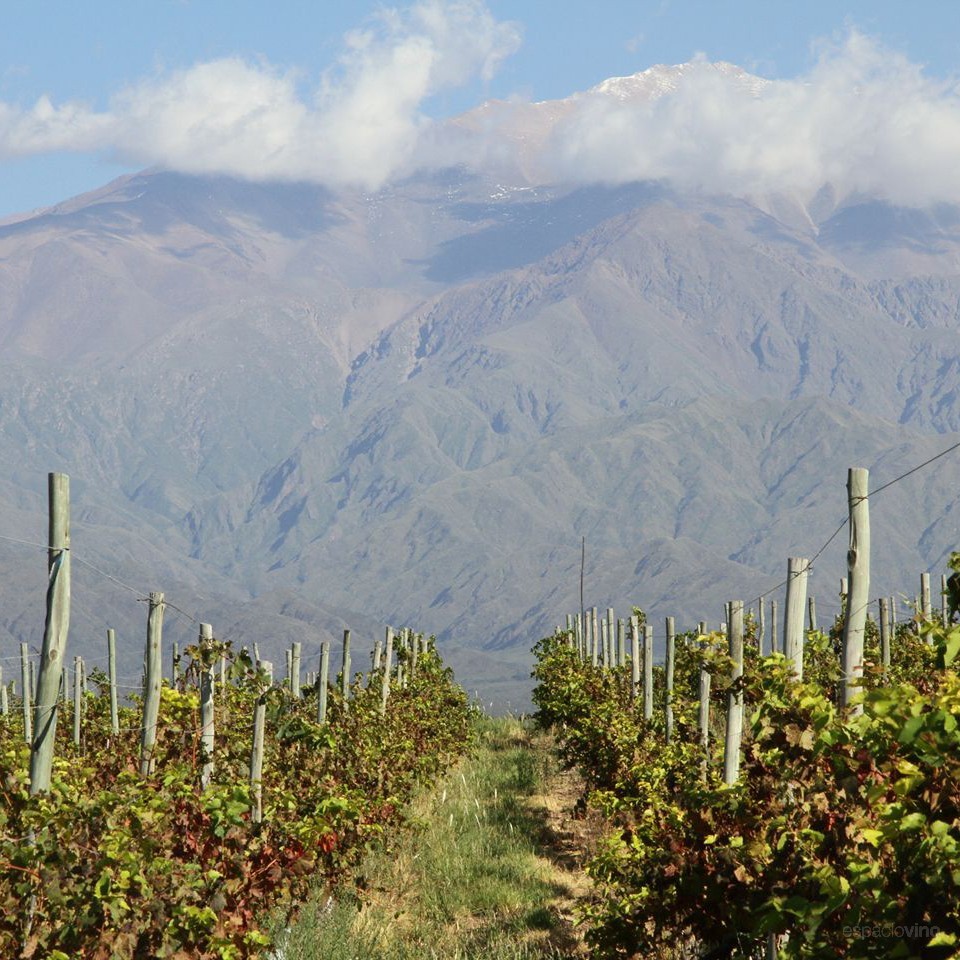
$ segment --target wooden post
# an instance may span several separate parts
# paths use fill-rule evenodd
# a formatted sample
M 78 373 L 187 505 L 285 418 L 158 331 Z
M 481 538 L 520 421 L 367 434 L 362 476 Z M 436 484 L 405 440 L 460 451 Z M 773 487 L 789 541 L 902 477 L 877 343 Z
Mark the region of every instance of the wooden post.
M 350 639 L 351 635 L 349 629 L 344 629 L 343 636 L 342 665 L 342 674 L 341 679 L 343 700 L 344 698 L 345 707 L 349 699 L 350 691 L 350 672 L 351 668 Z
M 673 697 L 675 662 L 675 617 L 665 617 L 666 641 L 666 661 L 665 672 L 666 676 L 665 715 L 665 739 L 667 743 L 671 743 L 672 737 L 674 720 L 673 715 Z
M 808 559 L 792 557 L 788 559 L 788 575 L 786 587 L 784 634 L 784 651 L 798 680 L 802 680 L 803 672 L 804 626 L 804 612 L 809 564 Z
M 383 641 L 378 638 L 375 644 L 373 655 L 372 668 L 373 673 L 379 672 L 383 653 Z
M 816 602 L 815 597 L 811 595 L 808 598 L 808 629 L 811 631 L 816 631 L 817 629 Z
M 608 668 L 617 667 L 616 654 L 615 610 L 608 606 L 606 616 L 607 643 L 606 648 L 606 664 Z
M 9 704 L 7 688 L 5 682 L 4 684 L 2 665 L 0 665 L 0 716 L 8 717 L 9 711 Z
M 758 623 L 757 646 L 758 652 L 762 657 L 763 651 L 764 641 L 766 637 L 765 610 L 764 601 L 762 597 L 758 604 Z
M 609 655 L 610 647 L 608 626 L 607 619 L 600 620 L 601 652 L 601 664 L 604 669 L 609 669 L 610 665 L 610 659 Z
M 107 629 L 108 658 L 108 670 L 110 705 L 111 731 L 116 736 L 119 732 L 117 678 L 115 633 L 114 629 Z
M 881 597 L 879 600 L 879 619 L 881 654 L 881 664 L 886 670 L 890 665 L 890 625 L 888 603 L 886 598 Z
M 391 675 L 394 634 L 392 628 L 387 625 L 385 635 L 386 641 L 385 648 L 383 674 L 381 692 L 381 700 L 380 711 L 381 715 L 385 715 L 389 696 Z
M 841 706 L 848 707 L 858 692 L 863 673 L 864 632 L 869 594 L 870 564 L 870 536 L 868 490 L 869 472 L 863 468 L 850 468 L 848 472 L 849 546 L 847 555 L 849 590 L 846 615 L 842 637 L 842 658 L 843 676 L 840 700 Z M 853 712 L 859 714 L 864 711 L 861 703 L 854 707 Z M 927 577 L 928 598 L 929 602 L 929 577 Z
M 252 800 L 251 821 L 258 824 L 262 822 L 263 816 L 263 793 L 262 786 L 264 751 L 264 738 L 266 699 L 267 689 L 260 691 L 255 702 L 253 724 L 253 732 L 250 771 L 250 780 L 252 791 Z M 272 678 L 272 663 L 268 661 L 261 661 L 259 665 Z
M 653 629 L 651 625 L 645 624 L 643 629 L 644 639 L 643 665 L 644 673 L 644 721 L 652 721 L 653 713 Z
M 940 592 L 941 600 L 941 622 L 943 626 L 948 626 L 949 607 L 948 602 L 947 579 L 946 574 L 941 574 L 941 588 Z
M 318 723 L 326 723 L 326 718 L 329 684 L 330 641 L 323 641 L 321 648 L 321 654 L 320 675 L 318 683 Z
M 421 637 L 411 630 L 411 646 L 410 677 L 412 681 L 415 678 Z
M 778 624 L 778 601 L 774 599 L 770 601 L 770 651 L 771 655 L 775 654 L 779 652 Z
M 301 698 L 301 643 L 294 641 L 291 647 L 291 694 L 296 699 Z
M 48 478 L 48 551 L 47 562 L 48 578 L 45 621 L 39 672 L 36 685 L 36 706 L 32 726 L 30 721 L 30 676 L 28 670 L 23 677 L 25 728 L 25 739 L 31 746 L 30 769 L 30 795 L 47 791 L 50 785 L 59 699 L 70 616 L 71 578 L 69 476 L 61 473 L 49 473 Z
M 21 641 L 21 669 L 22 703 L 25 742 L 32 746 L 33 742 L 32 729 L 32 712 L 28 645 Z M 31 757 L 34 751 L 31 750 Z
M 921 609 L 924 620 L 929 621 L 932 616 L 931 589 L 930 588 L 930 577 L 929 572 L 921 572 L 920 578 L 921 580 Z
M 639 693 L 641 672 L 641 652 L 639 618 L 637 615 L 633 615 L 630 620 L 631 626 L 631 665 L 632 669 L 631 700 L 635 702 Z
M 579 658 L 582 662 L 584 658 L 583 648 L 584 644 L 583 637 L 583 616 L 578 612 L 575 617 L 575 632 L 578 655 Z
M 736 685 L 743 674 L 743 601 L 731 601 L 729 608 L 727 633 L 729 657 L 734 661 L 731 677 L 731 687 L 728 691 L 727 702 L 726 734 L 724 752 L 724 783 L 730 785 L 736 782 L 739 776 L 740 754 L 743 724 L 743 693 Z
M 288 689 L 292 691 L 292 648 L 288 648 L 285 652 L 285 679 Z
M 74 656 L 74 665 L 73 702 L 74 709 L 73 714 L 73 744 L 79 748 L 81 740 L 81 718 L 83 689 L 82 680 L 83 673 L 81 660 L 80 656 Z
M 164 594 L 160 592 L 151 592 L 149 596 L 149 604 L 146 651 L 146 673 L 141 732 L 141 747 L 140 770 L 142 776 L 152 775 L 155 769 L 155 760 L 153 753 L 156 742 L 159 711 L 161 682 L 161 651 L 164 604 Z
M 600 635 L 598 615 L 598 609 L 594 606 L 591 610 L 592 626 L 592 652 L 591 657 L 593 666 L 597 668 L 599 660 Z
M 214 640 L 212 626 L 206 622 L 200 624 L 198 643 L 201 658 L 200 697 L 201 749 L 202 758 L 201 788 L 206 789 L 211 781 L 214 770 L 215 725 L 214 702 L 214 683 L 213 664 L 206 661 L 213 655 L 209 650 Z
M 617 652 L 616 657 L 618 666 L 622 667 L 626 664 L 625 621 L 622 617 L 617 620 Z
M 174 641 L 172 644 L 171 657 L 171 686 L 175 688 L 179 679 L 180 673 L 179 666 L 180 656 L 178 643 Z
M 705 780 L 710 758 L 709 727 L 711 675 L 702 665 L 699 676 L 698 707 L 698 727 L 699 741 L 702 752 L 702 775 Z M 706 639 L 701 639 L 700 645 L 702 651 L 706 646 Z M 705 631 L 701 630 L 701 636 L 705 638 Z

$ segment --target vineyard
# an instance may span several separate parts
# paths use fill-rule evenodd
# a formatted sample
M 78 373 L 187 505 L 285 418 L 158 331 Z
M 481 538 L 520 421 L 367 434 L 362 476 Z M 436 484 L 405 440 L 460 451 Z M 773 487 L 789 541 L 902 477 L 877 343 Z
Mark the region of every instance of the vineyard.
M 318 721 L 319 684 L 293 694 L 288 683 L 276 684 L 246 656 L 214 640 L 183 652 L 185 668 L 177 685 L 162 685 L 149 775 L 141 773 L 142 697 L 118 709 L 119 731 L 113 731 L 107 676 L 91 677 L 100 690 L 82 695 L 83 733 L 78 745 L 67 728 L 58 730 L 50 791 L 30 796 L 29 755 L 22 719 L 14 709 L 0 719 L 0 898 L 0 956 L 49 958 L 192 957 L 242 958 L 262 955 L 270 941 L 260 925 L 272 908 L 292 910 L 318 882 L 332 884 L 346 876 L 370 844 L 404 822 L 404 806 L 415 789 L 436 777 L 469 742 L 468 703 L 433 649 L 426 645 L 412 670 L 412 654 L 402 648 L 393 675 L 401 674 L 384 710 L 381 679 L 388 666 L 330 689 L 325 721 Z M 226 657 L 226 682 L 215 691 L 218 736 L 211 755 L 202 748 L 200 677 L 211 658 Z M 250 775 L 257 711 L 264 719 L 262 773 L 254 783 Z
M 807 629 L 787 638 L 786 654 L 777 651 L 775 636 L 764 644 L 756 616 L 744 615 L 742 601 L 730 602 L 722 631 L 674 634 L 672 618 L 666 621 L 667 659 L 663 668 L 652 665 L 649 625 L 638 608 L 631 619 L 632 656 L 625 650 L 623 622 L 609 616 L 598 631 L 596 609 L 536 645 L 535 696 L 539 723 L 554 730 L 564 762 L 582 772 L 590 804 L 608 822 L 607 838 L 587 869 L 597 885 L 596 897 L 584 909 L 594 957 L 728 958 L 960 957 L 960 678 L 954 668 L 960 645 L 954 609 L 932 614 L 921 601 L 912 620 L 894 625 L 864 620 L 864 647 L 852 695 L 843 670 L 844 637 L 849 629 L 846 594 L 842 613 L 828 630 Z

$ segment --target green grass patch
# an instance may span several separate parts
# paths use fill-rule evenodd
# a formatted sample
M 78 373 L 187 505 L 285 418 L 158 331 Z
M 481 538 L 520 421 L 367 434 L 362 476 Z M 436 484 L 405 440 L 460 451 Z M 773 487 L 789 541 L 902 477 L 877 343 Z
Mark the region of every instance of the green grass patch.
M 425 958 L 511 960 L 568 956 L 559 950 L 561 920 L 554 904 L 569 893 L 552 864 L 539 855 L 545 827 L 542 815 L 528 803 L 556 769 L 549 750 L 535 747 L 529 725 L 513 717 L 477 719 L 477 747 L 451 774 L 414 807 L 413 829 L 388 848 L 369 855 L 355 889 L 326 892 L 304 907 L 282 944 L 282 960 L 421 960 Z

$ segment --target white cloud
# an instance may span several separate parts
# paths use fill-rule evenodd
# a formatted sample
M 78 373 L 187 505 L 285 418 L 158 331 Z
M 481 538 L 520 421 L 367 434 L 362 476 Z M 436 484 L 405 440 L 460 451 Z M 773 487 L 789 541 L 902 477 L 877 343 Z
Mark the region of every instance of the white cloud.
M 108 111 L 98 112 L 75 102 L 56 107 L 45 97 L 28 110 L 0 103 L 0 158 L 59 151 L 102 152 L 132 164 L 161 165 L 191 173 L 219 172 L 254 179 L 295 179 L 376 187 L 402 168 L 414 152 L 421 129 L 427 124 L 420 107 L 429 96 L 478 75 L 485 78 L 520 45 L 516 25 L 496 22 L 479 0 L 424 0 L 405 10 L 384 9 L 364 28 L 349 33 L 337 68 L 326 75 L 313 96 L 302 95 L 296 75 L 238 59 L 218 60 L 135 85 L 112 98 Z
M 955 85 L 926 77 L 920 67 L 854 31 L 843 44 L 826 49 L 808 76 L 794 80 L 765 82 L 752 88 L 743 75 L 697 60 L 679 74 L 674 90 L 652 99 L 618 99 L 598 91 L 581 98 L 573 112 L 556 127 L 548 148 L 556 177 L 577 181 L 622 182 L 643 179 L 666 179 L 683 186 L 748 196 L 790 190 L 810 196 L 828 182 L 842 195 L 859 191 L 905 204 L 924 205 L 940 201 L 960 202 L 960 98 Z
M 455 124 L 432 124 L 422 111 L 428 97 L 476 77 L 488 78 L 521 42 L 517 25 L 496 21 L 480 0 L 423 0 L 406 10 L 387 9 L 346 37 L 340 61 L 309 90 L 304 77 L 266 64 L 226 58 L 144 81 L 114 95 L 107 110 L 96 111 L 80 103 L 53 104 L 45 97 L 27 109 L 0 102 L 0 158 L 63 151 L 97 152 L 131 164 L 159 165 L 191 173 L 223 173 L 253 179 L 293 179 L 374 188 L 419 166 L 495 163 L 570 182 L 618 182 L 664 178 L 681 186 L 748 196 L 788 190 L 812 197 L 827 182 L 842 196 L 857 191 L 912 205 L 960 201 L 960 97 L 955 86 L 926 76 L 921 67 L 856 32 L 822 51 L 817 65 L 804 78 L 766 81 L 698 58 L 681 69 L 655 68 L 626 86 L 609 84 L 559 105 L 518 103 L 477 112 L 474 119 Z

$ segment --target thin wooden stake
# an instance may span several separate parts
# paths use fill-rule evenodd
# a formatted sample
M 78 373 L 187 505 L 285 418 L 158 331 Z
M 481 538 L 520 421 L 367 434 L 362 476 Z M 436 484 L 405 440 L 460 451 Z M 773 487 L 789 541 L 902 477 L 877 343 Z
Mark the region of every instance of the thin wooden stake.
M 73 742 L 76 747 L 79 747 L 81 742 L 81 725 L 82 719 L 81 715 L 82 707 L 83 683 L 82 679 L 83 673 L 81 658 L 75 655 L 74 663 L 73 704 L 74 708 L 73 713 Z
M 29 723 L 31 678 L 28 669 L 23 676 L 26 741 L 31 744 L 30 771 L 30 795 L 48 791 L 50 785 L 59 699 L 70 616 L 71 577 L 70 568 L 70 520 L 69 477 L 65 474 L 51 472 L 48 476 L 48 579 L 44 633 L 36 691 L 36 705 L 33 725 Z
M 261 690 L 255 702 L 253 722 L 253 732 L 250 767 L 250 779 L 252 798 L 251 821 L 257 824 L 262 823 L 263 817 L 263 790 L 264 736 L 266 715 L 266 697 L 269 684 L 267 689 Z M 259 665 L 272 679 L 272 663 L 268 661 L 260 661 Z
M 25 743 L 32 745 L 32 712 L 28 645 L 22 641 L 20 646 L 21 654 L 21 669 L 22 703 Z
M 643 661 L 644 677 L 644 720 L 650 722 L 653 716 L 653 629 L 651 625 L 645 624 L 643 629 L 644 641 Z
M 631 694 L 631 700 L 635 702 L 639 694 L 641 674 L 641 650 L 639 618 L 636 614 L 630 617 L 631 629 L 631 665 L 632 671 Z
M 164 605 L 164 594 L 160 592 L 151 592 L 149 596 L 149 605 L 146 650 L 146 672 L 141 731 L 141 746 L 140 771 L 142 776 L 151 776 L 155 769 L 155 759 L 153 753 L 156 742 L 160 700 L 161 678 L 161 652 Z
M 108 659 L 108 672 L 110 705 L 111 731 L 113 735 L 117 735 L 119 731 L 117 678 L 116 650 L 115 631 L 108 628 L 107 633 Z
M 920 576 L 921 582 L 921 607 L 922 615 L 925 621 L 929 621 L 932 617 L 932 604 L 931 599 L 930 576 L 929 572 L 923 571 Z
M 770 651 L 771 655 L 780 652 L 778 638 L 778 601 L 774 599 L 770 601 Z
M 380 714 L 385 715 L 390 691 L 394 637 L 393 629 L 387 625 L 385 635 L 385 648 L 381 694 Z
M 743 600 L 730 601 L 727 634 L 729 655 L 733 663 L 730 688 L 727 695 L 726 733 L 724 751 L 724 783 L 730 785 L 736 782 L 739 776 L 740 757 L 743 723 L 743 693 L 736 682 L 743 676 Z
M 301 643 L 294 641 L 291 647 L 291 693 L 294 699 L 299 699 L 301 696 Z
M 847 556 L 849 589 L 842 641 L 842 660 L 843 676 L 840 700 L 841 706 L 849 707 L 853 698 L 859 693 L 863 670 L 864 633 L 869 594 L 870 566 L 870 533 L 868 496 L 869 472 L 863 468 L 850 468 L 848 472 L 849 546 Z M 853 713 L 862 714 L 862 703 L 853 707 Z M 927 577 L 928 597 L 929 602 L 929 577 Z
M 345 708 L 349 700 L 350 692 L 350 673 L 351 667 L 350 638 L 351 634 L 349 629 L 344 629 L 343 636 L 342 663 L 342 695 L 344 700 Z
M 886 598 L 881 597 L 879 600 L 879 619 L 881 651 L 881 663 L 884 669 L 890 667 L 890 624 L 888 602 Z
M 665 620 L 666 640 L 666 661 L 665 672 L 666 676 L 665 713 L 665 741 L 670 744 L 672 738 L 674 721 L 673 714 L 673 697 L 675 662 L 675 618 L 666 616 Z
M 214 683 L 213 664 L 206 663 L 211 655 L 209 650 L 214 640 L 212 625 L 205 623 L 200 624 L 198 643 L 201 658 L 200 695 L 201 751 L 202 757 L 201 788 L 205 790 L 211 782 L 214 770 L 215 725 L 214 700 Z
M 318 722 L 322 724 L 326 722 L 326 717 L 329 688 L 330 641 L 323 641 L 321 648 L 321 659 L 318 696 Z

